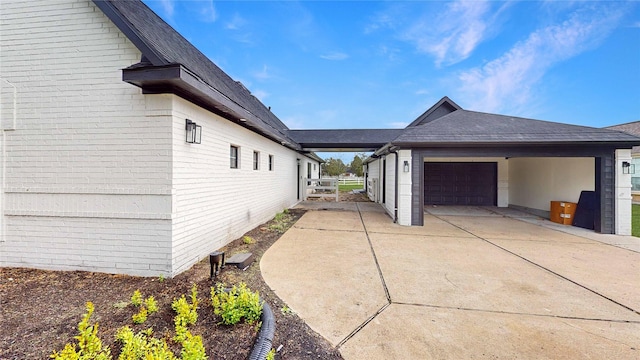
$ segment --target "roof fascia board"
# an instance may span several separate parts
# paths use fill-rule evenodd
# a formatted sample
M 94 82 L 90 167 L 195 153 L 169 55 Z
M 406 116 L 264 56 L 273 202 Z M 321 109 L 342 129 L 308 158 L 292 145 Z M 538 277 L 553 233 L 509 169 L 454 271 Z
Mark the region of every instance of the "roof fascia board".
M 640 144 L 639 142 L 619 141 L 570 141 L 522 142 L 499 142 L 494 142 L 392 142 L 392 144 L 405 148 L 426 148 L 467 147 L 490 147 L 503 148 L 523 146 L 535 146 L 539 147 L 550 146 L 568 146 L 611 147 L 617 149 L 629 149 Z
M 139 34 L 137 30 L 113 5 L 110 0 L 93 0 L 94 4 L 107 16 L 142 53 L 153 65 L 165 65 L 169 63 L 165 58 L 146 43 Z
M 218 91 L 202 81 L 190 71 L 180 64 L 172 64 L 164 66 L 151 66 L 123 69 L 122 80 L 141 88 L 146 93 L 172 93 L 182 97 L 189 101 L 226 118 L 240 125 L 294 150 L 301 150 L 302 148 L 299 144 L 260 125 L 261 123 L 254 115 Z

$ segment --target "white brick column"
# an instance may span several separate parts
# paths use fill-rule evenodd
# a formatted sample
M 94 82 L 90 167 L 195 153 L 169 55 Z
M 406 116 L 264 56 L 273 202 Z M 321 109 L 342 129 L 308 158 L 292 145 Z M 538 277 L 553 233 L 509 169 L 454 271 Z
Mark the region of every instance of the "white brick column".
M 631 235 L 632 196 L 631 195 L 631 174 L 623 174 L 623 162 L 631 163 L 632 158 L 630 149 L 617 149 L 615 155 L 615 202 L 615 233 L 619 235 Z
M 398 200 L 397 208 L 398 210 L 398 216 L 397 223 L 400 225 L 411 226 L 411 206 L 412 202 L 411 191 L 411 186 L 412 182 L 411 177 L 411 150 L 399 150 L 397 154 L 399 155 L 398 162 Z M 404 165 L 405 161 L 408 162 L 409 168 L 408 172 L 404 172 Z

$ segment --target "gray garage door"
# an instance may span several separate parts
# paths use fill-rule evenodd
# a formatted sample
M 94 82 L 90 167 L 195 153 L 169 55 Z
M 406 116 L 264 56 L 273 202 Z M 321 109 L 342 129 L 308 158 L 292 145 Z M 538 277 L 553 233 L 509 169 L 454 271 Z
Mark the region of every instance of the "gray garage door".
M 424 200 L 426 205 L 460 205 L 497 206 L 497 162 L 477 163 L 460 162 L 452 163 L 427 162 L 424 167 L 425 177 Z

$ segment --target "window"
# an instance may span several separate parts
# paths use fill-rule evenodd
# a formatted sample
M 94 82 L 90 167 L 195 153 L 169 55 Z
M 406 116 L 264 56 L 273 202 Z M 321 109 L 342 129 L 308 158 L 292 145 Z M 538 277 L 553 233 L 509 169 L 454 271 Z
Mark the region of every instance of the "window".
M 230 168 L 235 169 L 239 168 L 239 149 L 237 146 L 231 145 L 230 148 Z
M 253 170 L 259 170 L 259 152 L 255 151 L 253 153 Z
M 269 155 L 269 161 L 268 165 L 269 167 L 269 171 L 273 171 L 274 167 L 274 157 L 273 155 Z
M 631 162 L 634 171 L 631 174 L 631 183 L 632 189 L 631 187 L 632 192 L 636 192 L 640 191 L 640 158 L 633 158 Z
M 307 178 L 310 179 L 312 178 L 312 165 L 311 163 L 307 163 Z

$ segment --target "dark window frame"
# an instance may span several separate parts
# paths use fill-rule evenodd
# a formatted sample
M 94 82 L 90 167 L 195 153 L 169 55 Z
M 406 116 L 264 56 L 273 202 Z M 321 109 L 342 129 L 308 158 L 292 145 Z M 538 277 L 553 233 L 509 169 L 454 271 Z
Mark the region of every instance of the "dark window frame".
M 230 168 L 232 169 L 236 169 L 240 168 L 240 147 L 235 145 L 230 145 Z M 234 155 L 234 151 L 235 149 L 235 153 Z
M 253 153 L 253 170 L 259 170 L 260 168 L 260 152 L 254 150 Z

